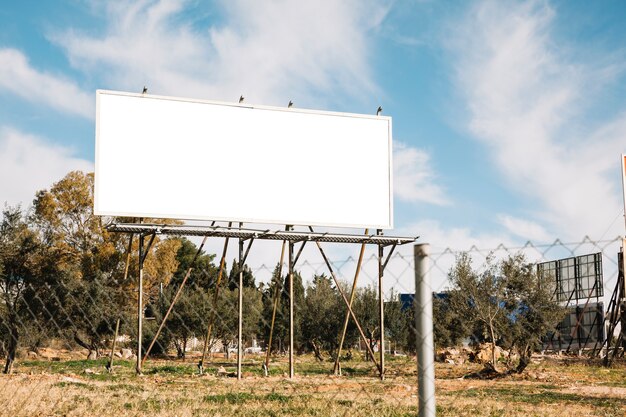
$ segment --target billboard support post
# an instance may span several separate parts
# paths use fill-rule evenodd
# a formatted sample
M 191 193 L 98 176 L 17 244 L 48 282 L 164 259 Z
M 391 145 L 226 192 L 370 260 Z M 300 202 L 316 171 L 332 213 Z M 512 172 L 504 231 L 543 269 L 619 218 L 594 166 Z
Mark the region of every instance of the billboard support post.
M 339 361 L 348 326 L 350 317 L 350 313 L 347 309 L 340 340 L 337 355 L 334 366 L 333 371 L 334 375 L 340 375 L 341 373 Z M 366 244 L 362 243 L 356 267 L 355 274 L 352 287 L 349 301 L 349 305 L 352 306 L 354 298 L 356 294 L 356 289 L 359 276 L 364 255 Z M 369 231 L 367 228 L 363 234 L 368 235 Z
M 139 240 L 139 268 L 138 281 L 137 324 L 137 350 L 136 371 L 137 375 L 142 373 L 141 367 L 142 349 L 142 329 L 143 307 L 143 255 L 144 235 L 140 233 Z
M 294 295 L 293 286 L 294 264 L 294 244 L 291 240 L 288 245 L 288 269 L 289 303 L 289 377 L 294 379 Z M 290 225 L 286 227 L 289 232 L 294 228 Z
M 342 289 L 334 271 L 331 264 L 326 255 L 319 241 L 316 241 L 316 244 L 321 255 L 332 277 L 336 287 L 349 311 L 350 314 L 368 351 L 368 353 L 372 359 L 380 373 L 382 371 L 380 365 L 376 359 L 373 351 L 351 306 L 343 290 Z M 309 230 L 313 233 L 313 228 L 309 226 Z
M 161 333 L 164 327 L 166 322 L 183 290 L 185 285 L 191 274 L 193 270 L 196 261 L 199 255 L 200 255 L 208 237 L 209 236 L 205 236 L 202 241 L 196 252 L 194 257 L 191 262 L 182 281 L 163 318 L 146 352 L 143 356 L 141 363 L 143 367 L 143 365 L 147 359 L 153 347 Z
M 383 284 L 384 268 L 383 263 L 384 249 L 382 245 L 378 245 L 378 278 L 379 312 L 380 345 L 379 347 L 380 363 L 380 379 L 384 381 L 385 365 L 385 359 L 384 355 L 385 351 L 385 337 L 384 314 L 384 301 Z M 378 229 L 377 231 L 377 235 L 382 235 L 382 230 Z
M 217 308 L 220 286 L 223 274 L 224 274 L 226 258 L 229 240 L 226 236 L 225 240 L 217 278 L 215 286 L 215 291 L 213 299 L 212 309 L 207 327 L 207 331 L 205 337 L 202 356 L 198 366 L 200 375 L 203 374 L 206 357 L 208 350 L 212 332 L 212 328 L 216 317 Z M 232 222 L 229 222 L 228 227 L 232 227 Z
M 350 316 L 354 322 L 373 362 L 381 373 L 381 368 L 357 318 L 320 243 L 324 242 L 335 243 L 347 243 L 376 244 L 380 249 L 390 245 L 391 249 L 381 267 L 384 271 L 397 245 L 404 245 L 415 241 L 419 237 L 386 237 L 381 234 L 371 235 L 358 235 L 316 232 L 309 226 L 309 232 L 293 232 L 293 226 L 287 226 L 285 231 L 243 229 L 241 224 L 238 229 L 232 228 L 232 222 L 229 222 L 228 227 L 218 226 L 195 226 L 156 224 L 145 224 L 141 223 L 114 223 L 107 226 L 107 231 L 138 235 L 139 249 L 138 304 L 137 310 L 138 340 L 137 345 L 138 353 L 142 353 L 143 289 L 143 268 L 146 257 L 157 235 L 216 237 L 225 237 L 226 239 L 216 286 L 214 302 L 214 311 L 217 300 L 217 292 L 220 286 L 220 279 L 224 272 L 225 259 L 228 239 L 237 237 L 240 241 L 239 256 L 241 266 L 239 284 L 240 289 L 239 316 L 239 340 L 238 377 L 241 378 L 241 361 L 243 345 L 242 330 L 243 313 L 242 308 L 243 266 L 255 239 L 270 240 L 279 240 L 288 243 L 289 250 L 290 320 L 290 372 L 292 379 L 294 374 L 293 357 L 293 310 L 294 306 L 293 285 L 294 267 L 307 242 L 312 241 L 316 243 L 338 291 L 347 307 Z M 142 364 L 141 355 L 137 355 L 136 373 L 141 374 Z M 210 337 L 210 328 L 208 329 L 202 360 L 199 364 L 201 373 L 207 342 Z M 294 258 L 294 242 L 303 242 L 296 257 Z M 243 249 L 245 240 L 249 242 L 244 254 Z M 151 236 L 148 243 L 144 242 L 147 236 Z
M 283 283 L 281 283 L 282 277 L 282 270 L 283 266 L 286 242 L 283 239 L 281 250 L 277 279 L 275 285 L 276 285 L 274 293 L 273 306 L 271 322 L 268 343 L 266 347 L 266 356 L 264 364 L 264 375 L 269 377 L 269 364 L 272 346 L 272 341 L 275 321 L 278 304 L 280 299 L 281 289 Z
M 237 379 L 241 381 L 241 370 L 243 350 L 242 346 L 242 342 L 243 298 L 243 256 L 244 240 L 241 238 L 239 238 L 239 259 L 238 290 L 238 343 L 237 366 Z M 239 223 L 239 228 L 242 229 L 242 223 Z
M 152 233 L 149 241 L 146 247 L 144 248 L 145 235 L 143 233 L 139 235 L 139 264 L 138 287 L 138 314 L 137 321 L 138 325 L 137 330 L 137 351 L 136 374 L 142 374 L 142 348 L 143 322 L 143 268 L 145 259 L 153 243 L 157 233 Z

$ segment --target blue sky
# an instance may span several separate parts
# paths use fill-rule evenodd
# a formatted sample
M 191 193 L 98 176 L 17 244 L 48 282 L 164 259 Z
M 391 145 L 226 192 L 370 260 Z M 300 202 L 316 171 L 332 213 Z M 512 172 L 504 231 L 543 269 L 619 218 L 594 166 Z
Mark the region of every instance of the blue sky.
M 467 248 L 472 245 L 489 248 L 526 242 L 580 241 L 586 234 L 596 241 L 625 234 L 619 158 L 626 148 L 626 3 L 619 1 L 588 2 L 580 1 L 320 1 L 314 2 L 204 1 L 0 1 L 0 201 L 28 206 L 36 190 L 48 187 L 71 169 L 93 169 L 95 89 L 109 89 L 140 92 L 145 84 L 151 93 L 235 102 L 242 93 L 248 102 L 282 106 L 292 100 L 297 107 L 372 114 L 380 104 L 393 120 L 395 151 L 395 234 L 417 235 L 439 247 Z

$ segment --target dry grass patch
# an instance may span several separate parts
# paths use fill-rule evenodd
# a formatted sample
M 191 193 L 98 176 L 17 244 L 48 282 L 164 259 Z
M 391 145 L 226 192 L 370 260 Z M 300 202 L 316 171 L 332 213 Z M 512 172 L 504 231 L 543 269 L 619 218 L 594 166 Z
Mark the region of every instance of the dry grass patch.
M 25 362 L 19 364 L 16 375 L 0 376 L 0 414 L 15 416 L 81 416 L 104 415 L 129 416 L 339 416 L 414 416 L 417 412 L 417 390 L 415 366 L 411 358 L 388 360 L 389 371 L 385 381 L 379 381 L 371 363 L 356 360 L 343 365 L 344 375 L 339 377 L 329 375 L 332 363 L 318 363 L 310 357 L 299 357 L 295 380 L 286 379 L 287 363 L 281 359 L 273 363 L 270 377 L 263 378 L 259 362 L 247 361 L 243 380 L 216 376 L 217 365 L 234 371 L 234 362 L 223 361 L 209 369 L 209 373 L 199 376 L 193 363 L 182 363 L 178 361 L 150 361 L 142 376 L 135 376 L 133 362 L 118 361 L 111 375 L 104 370 L 105 361 Z M 525 374 L 508 376 L 495 380 L 469 380 L 462 377 L 479 369 L 479 365 L 471 364 L 456 365 L 436 364 L 438 416 L 451 416 L 624 416 L 626 400 L 626 367 L 603 368 L 594 363 L 548 359 L 531 365 Z

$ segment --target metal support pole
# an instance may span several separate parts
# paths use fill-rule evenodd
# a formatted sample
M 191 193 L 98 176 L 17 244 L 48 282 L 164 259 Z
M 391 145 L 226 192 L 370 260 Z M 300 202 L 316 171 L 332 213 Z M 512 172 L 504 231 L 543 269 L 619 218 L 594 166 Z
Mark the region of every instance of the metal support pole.
M 414 302 L 416 326 L 417 363 L 418 379 L 418 394 L 419 398 L 418 417 L 434 417 L 436 413 L 435 400 L 434 346 L 433 333 L 432 300 L 432 290 L 430 282 L 430 244 L 419 244 L 414 246 L 415 274 L 415 293 Z
M 226 258 L 229 242 L 229 238 L 226 238 L 224 244 L 218 275 L 215 286 L 215 291 L 213 299 L 213 308 L 211 312 L 204 342 L 202 357 L 198 365 L 199 373 L 203 374 L 206 357 L 212 333 L 212 329 L 216 318 L 219 293 L 221 281 L 225 268 Z M 230 228 L 233 223 L 229 222 L 228 227 Z
M 139 240 L 139 264 L 138 287 L 137 321 L 138 325 L 137 330 L 137 350 L 136 373 L 141 375 L 142 371 L 141 367 L 142 349 L 142 334 L 143 298 L 143 272 L 144 256 L 143 252 L 144 240 L 144 235 L 140 233 Z
M 350 312 L 346 310 L 346 314 L 342 331 L 336 359 L 334 365 L 333 372 L 336 376 L 340 374 L 340 364 L 339 366 L 340 357 L 350 317 Z M 361 268 L 365 250 L 366 244 L 362 243 L 360 251 L 359 256 L 357 263 L 353 284 L 350 295 L 349 301 L 349 305 L 352 306 L 356 292 L 357 283 Z M 365 235 L 367 236 L 370 230 L 365 229 Z
M 125 282 L 128 276 L 129 269 L 130 265 L 130 261 L 132 249 L 133 233 L 130 233 L 129 239 L 128 248 L 126 255 L 126 259 L 124 277 L 123 282 Z
M 365 345 L 372 360 L 380 373 L 381 369 L 379 364 L 376 359 L 369 342 L 365 335 L 355 314 L 344 292 L 341 287 L 336 275 L 329 260 L 321 246 L 320 242 L 315 242 L 318 249 L 329 271 L 337 289 L 344 302 L 347 307 L 350 314 Z M 309 227 L 310 231 L 313 232 L 313 228 Z
M 243 304 L 243 258 L 244 240 L 240 238 L 239 241 L 239 269 L 238 292 L 238 343 L 237 366 L 237 379 L 241 380 L 242 376 L 241 372 L 243 351 L 242 344 L 243 336 L 242 338 Z M 239 223 L 240 230 L 243 224 L 241 223 Z
M 294 266 L 293 262 L 294 258 L 294 243 L 291 241 L 289 241 L 288 253 L 289 271 L 289 340 L 289 378 L 292 379 L 294 378 L 294 301 L 293 282 Z
M 143 365 L 147 359 L 153 347 L 161 333 L 164 327 L 166 322 L 183 290 L 185 285 L 193 270 L 195 262 L 201 253 L 206 241 L 208 237 L 206 235 L 198 248 L 184 277 L 170 305 L 159 326 L 155 335 L 142 359 L 141 364 Z
M 278 303 L 280 298 L 282 285 L 281 283 L 282 277 L 282 268 L 283 266 L 286 241 L 282 242 L 280 261 L 279 264 L 277 281 L 276 282 L 276 287 L 274 293 L 272 316 L 269 336 L 269 340 L 266 349 L 266 356 L 264 366 L 264 370 L 265 376 L 269 376 L 269 364 L 271 353 L 273 334 Z
M 385 337 L 384 314 L 384 303 L 383 280 L 384 271 L 383 268 L 383 260 L 384 250 L 382 246 L 378 244 L 378 272 L 379 278 L 378 282 L 379 302 L 379 318 L 380 340 L 379 352 L 380 358 L 379 360 L 380 364 L 380 379 L 384 381 L 385 365 L 385 360 L 384 356 L 385 350 Z M 382 230 L 377 230 L 378 235 L 382 234 Z

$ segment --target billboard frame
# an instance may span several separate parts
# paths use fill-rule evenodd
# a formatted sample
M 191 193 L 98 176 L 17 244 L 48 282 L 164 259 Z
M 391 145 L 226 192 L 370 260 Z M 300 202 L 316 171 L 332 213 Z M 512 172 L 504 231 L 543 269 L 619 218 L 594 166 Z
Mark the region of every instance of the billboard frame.
M 256 105 L 245 103 L 233 103 L 217 101 L 132 93 L 107 90 L 96 90 L 96 120 L 95 171 L 94 214 L 105 216 L 147 218 L 167 218 L 184 220 L 227 221 L 261 224 L 283 224 L 354 228 L 393 229 L 393 162 L 392 119 L 388 116 L 372 115 L 324 111 L 305 109 Z M 357 193 L 355 185 L 347 186 L 348 182 L 356 180 L 363 176 L 363 172 L 355 169 L 356 154 L 363 149 L 350 148 L 349 152 L 353 166 L 347 166 L 343 172 L 350 173 L 350 177 L 342 182 L 353 195 L 364 195 L 359 201 L 351 205 L 351 210 L 337 211 L 343 204 L 331 204 L 333 208 L 329 208 L 324 215 L 327 219 L 334 219 L 334 215 L 341 215 L 339 221 L 325 220 L 320 216 L 316 219 L 317 211 L 313 208 L 305 208 L 309 211 L 303 216 L 304 211 L 290 218 L 281 218 L 280 214 L 272 215 L 267 215 L 273 208 L 260 206 L 266 213 L 257 215 L 253 214 L 260 207 L 252 208 L 247 214 L 235 215 L 227 214 L 228 209 L 216 208 L 214 214 L 209 211 L 211 206 L 207 205 L 196 208 L 194 204 L 186 204 L 185 207 L 195 207 L 186 211 L 150 210 L 116 209 L 114 205 L 122 207 L 119 203 L 103 203 L 108 198 L 110 202 L 114 187 L 101 178 L 104 172 L 110 177 L 110 172 L 115 171 L 111 166 L 110 157 L 103 157 L 103 152 L 112 153 L 103 142 L 105 135 L 103 131 L 102 99 L 106 96 L 113 96 L 132 99 L 163 101 L 170 103 L 181 103 L 207 105 L 205 109 L 213 106 L 234 111 L 239 109 L 264 111 L 268 114 L 279 114 L 287 118 L 297 115 L 316 117 L 321 116 L 338 117 L 332 121 L 340 124 L 344 118 L 370 120 L 386 123 L 385 135 L 386 141 L 383 147 L 382 142 L 377 142 L 377 148 L 385 148 L 386 154 L 376 160 L 380 163 L 377 169 L 379 173 L 384 171 L 385 179 L 378 182 L 381 192 L 373 198 L 362 191 L 365 190 L 369 192 L 372 186 L 371 182 L 360 184 L 361 193 Z M 337 183 L 337 176 L 331 178 L 329 174 L 324 173 L 327 169 L 318 169 L 314 168 L 315 174 L 310 174 L 303 186 L 310 184 L 315 184 L 316 190 L 322 197 L 332 201 L 339 193 L 339 191 L 327 186 Z M 127 188 L 134 188 L 137 193 L 144 192 L 143 188 L 146 187 L 145 176 L 129 175 L 127 179 L 128 185 L 117 176 L 114 181 L 126 195 L 136 195 L 129 192 Z M 372 162 L 359 156 L 358 170 L 372 170 Z M 376 217 L 376 221 L 352 221 L 351 218 L 357 211 L 363 220 L 367 216 Z M 283 186 L 280 182 L 281 177 L 272 181 L 268 188 L 275 192 Z M 139 168 L 132 167 L 130 163 L 120 163 L 124 170 L 135 174 Z M 246 178 L 246 182 L 258 176 L 258 170 L 254 172 L 245 172 L 241 175 Z M 374 202 L 384 193 L 386 198 L 380 203 L 376 203 L 376 209 L 372 208 L 370 202 Z M 370 213 L 377 210 L 375 215 L 363 214 L 362 207 L 367 207 Z M 233 158 L 232 165 L 238 167 L 242 166 Z M 144 203 L 140 196 L 136 199 L 141 200 L 145 207 L 149 207 L 149 203 Z M 245 194 L 246 190 L 236 189 L 238 193 Z M 308 171 L 305 165 L 298 173 Z M 291 188 L 286 187 L 293 191 L 295 182 L 291 181 Z M 353 143 L 357 140 L 356 135 L 349 140 Z M 125 207 L 129 207 L 127 202 L 133 198 L 124 200 Z M 144 195 L 155 195 L 146 190 Z M 378 125 L 378 130 L 383 131 L 382 125 Z M 373 150 L 369 150 L 369 154 L 377 154 Z M 320 183 L 320 177 L 328 181 Z M 174 197 L 165 201 L 177 201 Z M 196 178 L 191 172 L 189 178 Z M 343 169 L 335 165 L 335 170 Z M 292 213 L 285 209 L 282 213 Z M 339 203 L 353 200 L 345 199 Z M 190 163 L 185 168 L 194 165 Z M 379 174 L 376 178 L 382 178 Z M 238 208 L 244 206 L 240 204 Z M 197 213 L 202 210 L 202 214 Z

